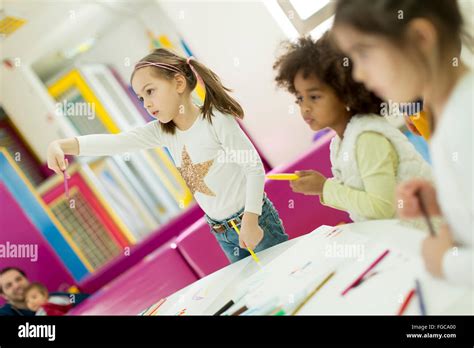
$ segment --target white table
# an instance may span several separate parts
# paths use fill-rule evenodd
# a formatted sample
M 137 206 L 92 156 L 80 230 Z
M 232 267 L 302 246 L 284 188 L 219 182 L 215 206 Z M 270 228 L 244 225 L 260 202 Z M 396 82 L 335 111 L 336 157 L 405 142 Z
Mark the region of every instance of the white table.
M 289 248 L 309 235 L 305 235 L 288 241 L 258 253 L 262 266 L 257 265 L 250 257 L 230 265 L 211 274 L 180 290 L 167 298 L 166 302 L 156 311 L 156 315 L 165 314 L 178 314 L 170 312 L 170 309 L 175 308 L 178 303 L 184 303 L 189 296 L 190 290 L 198 288 L 210 282 L 222 284 L 219 295 L 212 299 L 200 314 L 211 315 L 221 308 L 228 300 L 234 298 L 238 284 L 257 272 L 263 266 L 267 265 L 278 257 Z M 376 241 L 397 249 L 408 255 L 419 255 L 421 242 L 424 238 L 425 232 L 408 227 L 398 220 L 378 220 L 347 225 L 352 232 L 365 236 L 372 241 Z M 474 290 L 465 288 L 457 288 L 455 293 L 460 295 L 455 300 L 450 302 L 446 310 L 439 313 L 427 313 L 431 314 L 474 314 Z M 439 298 L 440 294 L 446 293 L 447 284 L 443 281 L 430 280 L 430 286 L 423 291 L 428 302 L 445 300 Z M 310 300 L 300 314 L 344 314 L 346 313 L 311 312 L 312 305 Z M 412 305 L 407 308 L 406 314 L 418 314 L 416 305 Z M 362 312 L 355 314 L 371 314 Z

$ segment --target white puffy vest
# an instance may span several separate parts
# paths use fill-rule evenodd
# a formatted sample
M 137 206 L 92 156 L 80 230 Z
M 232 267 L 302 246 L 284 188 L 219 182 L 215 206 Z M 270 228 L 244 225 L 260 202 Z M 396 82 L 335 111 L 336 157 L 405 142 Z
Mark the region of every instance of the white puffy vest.
M 416 150 L 405 135 L 393 126 L 383 117 L 371 114 L 373 115 L 356 115 L 351 118 L 345 130 L 343 140 L 337 135 L 332 139 L 330 146 L 330 157 L 333 175 L 340 183 L 359 190 L 364 190 L 364 186 L 358 168 L 356 158 L 356 142 L 359 135 L 364 132 L 370 131 L 380 133 L 390 141 L 397 153 L 399 162 L 397 172 L 397 183 L 416 177 L 421 177 L 432 181 L 431 168 L 429 165 Z M 367 218 L 358 215 L 354 212 L 349 212 L 351 219 L 355 222 L 368 220 Z

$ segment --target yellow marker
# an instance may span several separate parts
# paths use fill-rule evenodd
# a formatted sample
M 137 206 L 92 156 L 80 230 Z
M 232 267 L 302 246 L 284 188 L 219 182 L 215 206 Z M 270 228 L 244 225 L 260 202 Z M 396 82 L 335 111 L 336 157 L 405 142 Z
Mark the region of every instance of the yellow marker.
M 266 178 L 273 180 L 295 180 L 299 179 L 299 176 L 295 174 L 283 173 L 279 174 L 270 174 L 266 175 Z
M 430 126 L 429 121 L 429 116 L 427 112 L 426 111 L 422 111 L 418 114 L 417 114 L 409 116 L 411 121 L 423 137 L 425 140 L 429 140 L 431 136 Z
M 251 248 L 247 248 L 247 249 L 257 264 L 260 264 L 260 261 L 254 252 Z M 237 233 L 239 236 L 240 234 L 240 232 L 237 226 L 233 220 L 231 220 L 231 223 L 233 227 Z

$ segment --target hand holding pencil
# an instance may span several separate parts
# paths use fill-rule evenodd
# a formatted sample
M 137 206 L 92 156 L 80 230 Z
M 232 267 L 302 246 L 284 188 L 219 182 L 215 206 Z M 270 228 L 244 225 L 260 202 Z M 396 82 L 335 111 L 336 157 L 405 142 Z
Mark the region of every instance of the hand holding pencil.
M 232 226 L 239 234 L 239 246 L 242 248 L 247 248 L 254 249 L 262 240 L 264 236 L 264 233 L 262 229 L 259 225 L 259 215 L 249 212 L 245 212 L 241 221 L 240 230 L 236 230 L 236 226 Z
M 432 183 L 424 179 L 417 178 L 401 183 L 397 188 L 396 197 L 397 195 L 397 201 L 403 203 L 398 205 L 398 213 L 401 218 L 417 218 L 422 217 L 426 214 L 431 217 L 432 216 L 441 215 L 441 210 L 437 202 L 436 190 Z
M 318 195 L 322 194 L 323 189 L 326 178 L 322 174 L 317 171 L 311 170 L 305 170 L 303 171 L 296 171 L 295 173 L 299 178 L 296 180 L 290 182 L 290 186 L 294 192 L 299 193 L 306 195 Z
M 248 250 L 252 257 L 257 263 L 258 264 L 260 264 L 260 261 L 256 255 L 253 251 L 254 246 L 251 247 L 247 245 L 243 245 L 240 247 L 244 247 Z M 232 220 L 231 222 L 232 226 L 236 232 L 239 236 L 239 240 L 242 240 L 240 239 L 241 235 L 241 232 L 237 226 Z M 262 230 L 261 231 L 261 237 L 259 241 L 261 241 L 262 238 L 263 240 L 263 231 L 257 223 L 258 229 Z
M 442 262 L 445 253 L 455 245 L 450 231 L 448 225 L 444 224 L 440 229 L 439 233 L 436 235 L 431 219 L 432 216 L 441 215 L 441 210 L 437 202 L 436 195 L 436 191 L 432 183 L 426 180 L 420 179 L 413 179 L 400 185 L 397 189 L 397 200 L 403 203 L 398 205 L 398 209 L 399 215 L 403 218 L 413 218 L 424 217 L 430 232 L 430 236 L 423 241 L 422 248 L 422 255 L 426 269 L 433 275 L 437 277 L 443 277 Z

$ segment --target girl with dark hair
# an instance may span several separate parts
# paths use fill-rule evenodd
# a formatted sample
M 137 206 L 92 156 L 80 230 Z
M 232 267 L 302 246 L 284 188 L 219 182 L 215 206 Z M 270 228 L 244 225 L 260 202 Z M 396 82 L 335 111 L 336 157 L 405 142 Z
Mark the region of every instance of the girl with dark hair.
M 432 113 L 430 147 L 436 189 L 430 182 L 423 180 L 411 180 L 398 187 L 399 212 L 402 217 L 421 217 L 423 202 L 429 215 L 443 217 L 445 221 L 437 235 L 426 238 L 423 243 L 422 252 L 426 267 L 433 275 L 446 278 L 451 282 L 473 286 L 474 282 L 473 265 L 473 215 L 473 181 L 472 164 L 473 158 L 472 133 L 474 82 L 474 75 L 459 56 L 463 40 L 472 50 L 472 37 L 465 32 L 461 13 L 457 0 L 432 0 L 428 1 L 410 0 L 339 0 L 336 4 L 336 12 L 333 29 L 338 45 L 354 62 L 353 77 L 381 97 L 400 103 L 412 102 L 423 95 L 424 102 Z
M 273 66 L 278 72 L 276 79 L 278 86 L 284 87 L 295 96 L 303 118 L 314 132 L 328 127 L 337 132 L 330 145 L 330 156 L 333 178 L 325 178 L 321 173 L 314 171 L 301 171 L 296 173 L 301 177 L 291 183 L 293 190 L 308 195 L 320 195 L 321 203 L 339 209 L 348 211 L 353 222 L 371 219 L 393 218 L 396 212 L 395 199 L 395 188 L 397 183 L 417 176 L 430 178 L 430 167 L 404 135 L 381 116 L 382 101 L 373 94 L 366 90 L 363 85 L 354 81 L 351 76 L 351 61 L 333 45 L 330 32 L 326 32 L 319 40 L 315 41 L 309 37 L 304 37 L 293 43 L 286 43 L 284 52 Z

